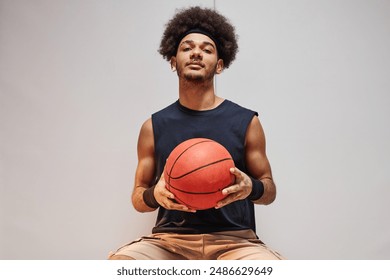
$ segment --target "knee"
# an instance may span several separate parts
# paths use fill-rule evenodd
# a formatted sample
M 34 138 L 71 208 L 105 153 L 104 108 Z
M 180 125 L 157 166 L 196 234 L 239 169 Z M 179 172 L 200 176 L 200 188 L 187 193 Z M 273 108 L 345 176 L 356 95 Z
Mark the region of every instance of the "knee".
M 123 255 L 118 255 L 112 254 L 114 255 L 110 255 L 108 258 L 108 260 L 135 260 L 135 259 L 129 256 Z

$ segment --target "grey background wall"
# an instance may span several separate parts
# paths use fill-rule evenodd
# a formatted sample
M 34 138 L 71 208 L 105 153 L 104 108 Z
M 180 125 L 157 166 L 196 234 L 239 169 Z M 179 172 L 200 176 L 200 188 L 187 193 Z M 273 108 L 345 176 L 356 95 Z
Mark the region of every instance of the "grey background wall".
M 177 75 L 170 72 L 169 64 L 158 55 L 157 50 L 164 26 L 178 8 L 194 5 L 215 8 L 228 17 L 236 27 L 239 36 L 240 50 L 235 63 L 216 79 L 218 94 L 259 112 L 267 136 L 267 150 L 278 189 L 278 197 L 273 205 L 256 207 L 258 232 L 261 239 L 290 259 L 390 259 L 389 197 L 390 193 L 390 111 L 390 2 L 381 0 L 255 1 L 150 1 L 1 0 L 0 5 L 0 259 L 105 259 L 109 251 L 143 234 L 150 233 L 156 213 L 140 214 L 131 207 L 130 200 L 136 162 L 136 144 L 140 126 L 149 115 L 177 99 Z

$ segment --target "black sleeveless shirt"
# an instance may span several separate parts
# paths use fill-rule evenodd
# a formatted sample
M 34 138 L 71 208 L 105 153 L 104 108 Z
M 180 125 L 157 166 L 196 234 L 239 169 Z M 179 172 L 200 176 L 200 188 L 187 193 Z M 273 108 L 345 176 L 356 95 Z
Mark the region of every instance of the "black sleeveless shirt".
M 197 111 L 184 107 L 177 101 L 152 115 L 155 149 L 155 156 L 157 161 L 155 181 L 156 184 L 163 171 L 166 160 L 172 150 L 180 143 L 191 138 L 199 137 L 212 139 L 224 145 L 232 156 L 236 167 L 249 175 L 245 162 L 245 137 L 248 126 L 253 117 L 258 113 L 245 108 L 225 99 L 219 106 L 213 109 L 204 111 Z M 155 233 L 167 232 L 184 233 L 206 233 L 233 230 L 251 229 L 256 232 L 254 208 L 254 204 L 248 199 L 237 201 L 219 209 L 198 210 L 194 213 L 171 210 L 159 207 L 155 226 L 151 232 Z

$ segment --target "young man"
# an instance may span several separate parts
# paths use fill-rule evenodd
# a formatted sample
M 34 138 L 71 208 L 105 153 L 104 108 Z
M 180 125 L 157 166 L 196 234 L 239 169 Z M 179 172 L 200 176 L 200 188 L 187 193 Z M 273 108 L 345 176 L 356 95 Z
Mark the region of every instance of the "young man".
M 256 112 L 249 110 L 216 95 L 214 89 L 214 76 L 230 66 L 238 50 L 234 28 L 226 18 L 213 10 L 195 7 L 179 11 L 168 23 L 162 39 L 159 51 L 162 56 L 170 62 L 172 70 L 177 72 L 179 83 L 179 100 L 156 113 L 141 126 L 138 142 L 138 162 L 132 199 L 135 209 L 141 212 L 158 211 L 156 224 L 151 234 L 124 246 L 111 255 L 109 259 L 282 259 L 280 255 L 269 248 L 256 237 L 254 204 L 271 204 L 274 200 L 277 193 L 266 154 L 264 133 Z M 210 138 L 224 145 L 232 155 L 236 167 L 231 170 L 235 177 L 235 183 L 222 191 L 225 196 L 214 208 L 196 211 L 176 202 L 174 196 L 166 187 L 163 175 L 163 171 L 167 157 L 176 146 L 185 140 L 196 137 Z

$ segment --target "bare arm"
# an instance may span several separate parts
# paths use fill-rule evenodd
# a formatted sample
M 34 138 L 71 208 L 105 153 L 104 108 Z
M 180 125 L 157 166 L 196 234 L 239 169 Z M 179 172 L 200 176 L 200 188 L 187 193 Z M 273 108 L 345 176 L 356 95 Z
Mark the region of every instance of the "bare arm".
M 156 169 L 156 165 L 154 139 L 152 123 L 151 119 L 149 119 L 142 125 L 139 135 L 137 149 L 138 157 L 138 164 L 136 170 L 134 186 L 132 197 L 132 202 L 135 209 L 140 212 L 148 212 L 156 210 L 157 207 L 151 207 L 146 204 L 143 197 L 145 191 L 153 187 L 153 183 Z M 174 202 L 174 195 L 166 189 L 164 177 L 162 175 L 160 179 L 153 189 L 153 196 L 159 205 L 167 209 L 171 209 L 185 211 L 194 212 L 193 210 L 189 209 L 185 206 Z
M 143 192 L 147 189 L 151 187 L 153 182 L 155 170 L 154 145 L 154 139 L 151 119 L 148 119 L 142 126 L 140 132 L 138 140 L 137 148 L 138 158 L 138 164 L 136 170 L 135 178 L 134 187 L 132 195 L 132 202 L 134 207 L 137 211 L 144 212 L 148 212 L 153 211 L 157 208 L 152 208 L 146 205 L 143 199 Z
M 272 203 L 276 197 L 276 187 L 272 175 L 271 168 L 270 164 L 266 155 L 266 142 L 264 132 L 260 122 L 258 118 L 254 116 L 247 132 L 246 139 L 246 163 L 249 171 L 255 179 L 260 179 L 264 186 L 264 192 L 260 199 L 253 202 L 259 204 L 263 204 L 267 205 Z
M 276 196 L 276 187 L 273 180 L 271 169 L 266 153 L 265 135 L 259 120 L 257 117 L 254 116 L 247 130 L 245 148 L 246 164 L 249 172 L 255 180 L 260 180 L 264 187 L 264 192 L 261 197 L 253 202 L 257 204 L 262 204 L 267 205 L 273 202 Z M 237 200 L 243 200 L 251 194 L 253 185 L 249 176 L 237 168 L 235 168 L 230 171 L 235 175 L 236 179 L 235 184 L 224 189 L 222 192 L 228 196 L 222 200 L 217 205 L 217 209 Z

